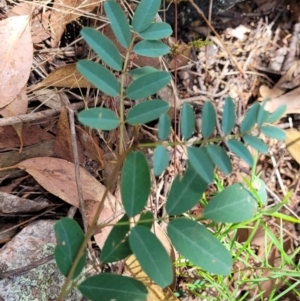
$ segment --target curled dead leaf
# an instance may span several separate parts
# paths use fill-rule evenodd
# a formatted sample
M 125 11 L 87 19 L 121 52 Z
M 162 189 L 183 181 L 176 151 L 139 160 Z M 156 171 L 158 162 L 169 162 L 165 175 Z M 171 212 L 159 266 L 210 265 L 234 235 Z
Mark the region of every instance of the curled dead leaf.
M 293 158 L 300 164 L 300 133 L 298 130 L 294 129 L 289 129 L 285 131 L 286 135 L 286 141 L 285 141 L 287 149 Z

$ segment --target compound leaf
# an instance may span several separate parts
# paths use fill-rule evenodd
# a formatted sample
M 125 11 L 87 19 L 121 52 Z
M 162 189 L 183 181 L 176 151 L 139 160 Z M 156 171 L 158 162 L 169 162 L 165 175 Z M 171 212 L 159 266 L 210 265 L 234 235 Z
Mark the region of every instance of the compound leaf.
M 163 288 L 171 284 L 173 280 L 173 273 L 172 264 L 169 256 L 162 244 L 154 234 L 147 228 L 143 226 L 135 226 L 131 231 L 129 238 L 129 242 L 132 250 L 140 264 L 145 273 L 154 281 Z
M 233 139 L 227 141 L 228 146 L 233 153 L 234 153 L 241 158 L 248 164 L 252 167 L 253 165 L 253 158 L 251 154 L 247 148 L 243 143 L 237 140 Z
M 64 217 L 59 221 L 55 223 L 54 230 L 56 235 L 57 245 L 54 250 L 54 254 L 57 265 L 60 271 L 63 275 L 67 277 L 73 264 L 79 250 L 84 240 L 84 234 L 77 222 L 70 218 Z M 73 275 L 72 279 L 76 278 L 80 274 L 84 267 L 86 262 L 86 251 L 81 258 L 77 266 Z
M 214 178 L 214 167 L 213 163 L 207 153 L 205 147 L 198 148 L 194 147 L 188 147 L 187 152 L 188 150 L 188 157 L 191 164 L 195 170 L 205 182 L 209 184 L 213 182 Z
M 171 79 L 171 77 L 169 73 L 165 71 L 159 71 L 155 72 L 152 72 L 144 75 L 138 78 L 131 83 L 128 87 L 126 92 L 126 96 L 130 99 L 135 100 L 144 98 L 149 96 L 157 92 L 169 83 Z
M 266 126 L 262 126 L 260 129 L 261 132 L 268 137 L 273 138 L 279 140 L 284 140 L 286 139 L 286 135 L 284 131 L 281 129 L 277 127 L 269 125 L 264 125 Z
M 134 14 L 132 21 L 133 30 L 139 33 L 143 31 L 149 27 L 153 21 L 161 5 L 161 0 L 141 0 Z
M 113 74 L 107 70 L 107 69 L 100 65 L 94 62 L 86 60 L 80 60 L 77 64 L 77 68 L 82 75 L 97 88 L 106 94 L 110 96 L 115 97 L 119 95 L 120 91 L 120 84 Z
M 168 197 L 167 196 L 166 209 L 168 215 L 179 215 L 193 208 L 200 199 L 207 188 L 208 184 L 202 179 L 188 161 L 188 166 L 186 171 L 183 177 L 181 179 L 180 175 L 177 175 L 172 184 Z
M 90 109 L 84 110 L 80 112 L 78 116 L 78 120 L 83 124 L 92 128 L 103 130 L 112 130 L 119 126 L 120 121 L 116 114 L 113 111 L 109 109 L 103 108 L 92 108 Z
M 159 118 L 160 115 L 166 113 L 169 109 L 169 104 L 165 101 L 158 99 L 142 102 L 138 104 L 129 110 L 129 111 L 126 118 L 127 123 L 132 124 L 130 125 L 144 124 Z
M 168 46 L 164 43 L 160 41 L 152 40 L 144 40 L 139 42 L 134 46 L 133 51 L 137 54 L 142 56 L 153 57 L 157 57 L 162 56 L 168 54 L 170 50 Z
M 131 40 L 131 33 L 128 20 L 122 8 L 117 2 L 113 1 L 105 1 L 104 5 L 104 9 L 107 16 L 110 22 L 111 27 L 116 37 L 119 42 L 123 47 L 128 48 L 130 44 Z
M 230 160 L 226 152 L 219 146 L 211 144 L 206 147 L 207 151 L 208 154 L 213 162 L 223 173 L 227 175 L 231 173 L 232 171 L 232 165 Z
M 251 218 L 256 214 L 257 210 L 257 202 L 253 195 L 240 183 L 237 183 L 227 187 L 222 191 L 212 198 L 206 206 L 204 210 L 203 216 L 216 222 L 229 223 L 237 223 L 245 221 Z
M 213 132 L 215 128 L 216 124 L 216 114 L 215 109 L 211 102 L 210 101 L 206 101 L 203 107 L 202 118 L 202 134 L 204 138 L 208 138 Z
M 263 141 L 263 140 L 257 137 L 249 135 L 244 135 L 243 138 L 244 141 L 258 151 L 265 154 L 268 152 L 268 147 Z
M 171 35 L 172 33 L 172 29 L 170 25 L 164 22 L 160 22 L 156 23 L 153 23 L 145 30 L 139 33 L 140 37 L 141 37 L 145 40 L 157 40 L 165 38 Z
M 153 157 L 153 162 L 154 172 L 155 176 L 160 176 L 164 170 L 165 170 L 168 165 L 170 158 L 168 151 L 162 146 L 157 146 L 155 149 Z
M 195 115 L 192 106 L 187 103 L 184 103 L 184 104 L 181 111 L 180 125 L 181 129 L 181 133 L 184 139 L 187 140 L 191 137 L 195 129 Z
M 146 159 L 144 154 L 138 151 L 132 151 L 127 157 L 124 163 L 121 176 L 121 192 L 123 204 L 126 212 L 129 217 L 132 217 L 141 212 L 146 204 L 150 193 L 151 182 L 150 177 L 150 170 Z
M 111 40 L 98 31 L 94 29 L 89 27 L 86 27 L 81 30 L 81 34 L 84 39 L 88 44 L 98 55 L 107 65 L 114 69 L 118 71 L 122 71 L 122 58 L 117 48 Z
M 132 254 L 128 240 L 127 234 L 128 234 L 130 230 L 129 223 L 129 219 L 127 215 L 124 215 L 114 226 L 106 240 L 101 253 L 100 259 L 102 263 L 115 262 L 123 259 Z
M 147 289 L 143 283 L 133 278 L 128 277 L 116 274 L 103 273 L 88 278 L 81 283 L 78 288 L 83 295 L 92 301 L 99 301 L 99 296 L 101 296 L 101 301 L 109 301 L 113 300 L 118 301 L 130 300 L 139 301 L 145 301 L 148 293 Z
M 165 140 L 169 137 L 171 129 L 171 122 L 170 117 L 166 114 L 162 114 L 159 119 L 158 126 L 158 135 L 159 139 L 164 140 Z
M 235 105 L 231 97 L 226 97 L 225 99 L 225 103 L 223 112 L 222 121 L 222 130 L 224 135 L 228 135 L 232 130 L 235 124 L 236 118 L 235 109 Z
M 186 258 L 191 261 L 196 265 L 211 273 L 221 275 L 227 275 L 230 273 L 232 265 L 232 260 L 231 255 L 221 242 L 210 233 L 206 228 L 195 221 L 183 218 L 179 218 L 169 222 L 167 229 L 168 234 L 175 248 Z

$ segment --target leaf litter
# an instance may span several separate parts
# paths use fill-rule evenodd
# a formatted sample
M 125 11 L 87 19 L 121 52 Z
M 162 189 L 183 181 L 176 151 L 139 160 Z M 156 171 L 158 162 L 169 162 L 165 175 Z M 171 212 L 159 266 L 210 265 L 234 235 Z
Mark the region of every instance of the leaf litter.
M 180 89 L 164 92 L 173 107 L 173 98 L 178 96 L 178 103 L 191 102 L 199 112 L 199 104 L 208 98 L 214 102 L 220 114 L 223 104 L 222 98 L 229 94 L 240 107 L 239 118 L 248 106 L 251 99 L 270 97 L 265 107 L 272 111 L 283 103 L 287 104 L 287 114 L 294 114 L 296 125 L 299 111 L 299 102 L 297 98 L 299 88 L 298 67 L 298 57 L 294 53 L 294 62 L 289 69 L 284 61 L 288 56 L 287 45 L 293 48 L 292 41 L 281 32 L 274 35 L 275 30 L 261 21 L 255 20 L 253 28 L 232 26 L 233 30 L 226 31 L 222 38 L 233 55 L 246 72 L 246 78 L 237 76 L 235 66 L 229 62 L 226 52 L 220 42 L 212 36 L 209 44 L 195 49 L 182 42 L 178 56 L 170 61 L 171 69 L 179 68 Z M 70 46 L 56 51 L 68 23 L 81 15 L 87 15 L 97 4 L 90 2 L 83 4 L 73 0 L 62 2 L 54 1 L 53 9 L 43 6 L 34 8 L 31 4 L 20 3 L 8 12 L 8 19 L 16 18 L 23 19 L 27 34 L 26 43 L 20 47 L 19 41 L 24 38 L 16 39 L 11 47 L 17 48 L 16 53 L 8 54 L 8 63 L 12 66 L 15 60 L 19 59 L 21 63 L 17 65 L 14 74 L 2 73 L 0 90 L 8 94 L 0 100 L 0 114 L 5 118 L 14 115 L 21 115 L 36 109 L 36 102 L 40 102 L 39 108 L 43 113 L 48 97 L 56 98 L 57 108 L 61 112 L 67 101 L 84 101 L 80 96 L 69 93 L 69 88 L 93 88 L 77 72 L 75 66 L 76 58 L 80 45 Z M 39 137 L 38 130 L 31 127 L 22 130 L 15 124 L 19 136 L 17 140 L 15 134 L 5 129 L 0 134 L 0 147 L 7 152 L 0 154 L 0 167 L 15 165 L 20 169 L 25 170 L 36 179 L 37 183 L 29 182 L 31 186 L 39 184 L 54 196 L 79 208 L 74 161 L 70 125 L 65 114 L 61 118 L 61 126 L 54 117 L 46 117 L 43 122 L 36 125 L 44 134 Z M 76 130 L 80 165 L 88 168 L 89 172 L 80 167 L 81 182 L 88 220 L 92 218 L 105 188 L 98 180 L 104 167 L 115 164 L 115 154 L 110 150 L 115 147 L 114 133 L 108 136 L 102 135 L 95 140 L 95 135 L 77 126 Z M 275 172 L 277 167 L 285 189 L 296 188 L 289 208 L 295 211 L 298 196 L 298 166 L 287 153 L 280 153 L 286 145 L 279 145 L 262 137 L 271 147 L 276 168 L 271 163 L 272 155 L 261 156 L 258 163 L 258 170 L 266 182 L 269 189 L 282 197 L 282 190 Z M 252 239 L 251 244 L 257 251 L 248 263 L 241 255 L 240 269 L 249 269 L 265 260 L 274 267 L 278 267 L 279 249 L 273 246 L 267 255 L 265 241 L 267 235 L 265 229 L 259 228 Z M 109 194 L 109 204 L 105 204 L 99 222 L 105 222 L 117 211 L 122 209 L 116 199 L 118 188 L 114 194 Z M 249 169 L 236 159 L 233 175 L 225 179 L 225 183 L 230 184 L 249 176 Z M 298 128 L 295 135 L 287 132 L 287 147 L 293 158 L 299 163 L 297 153 L 297 143 L 289 143 L 298 139 Z M 132 63 L 140 66 L 144 64 L 159 68 L 160 60 L 141 57 L 131 57 Z M 184 283 L 178 282 L 177 287 L 192 295 L 191 299 L 199 298 Z M 271 278 L 273 276 L 258 269 L 256 273 L 249 274 L 253 279 L 261 277 Z M 263 283 L 266 295 L 277 285 L 271 280 Z M 253 1 L 264 14 L 265 5 L 270 5 L 271 1 Z M 95 239 L 101 248 L 107 233 L 97 233 Z M 176 164 L 184 171 L 182 158 L 178 149 Z M 1 38 L 7 24 L 0 20 L 0 36 L 2 41 L 10 37 Z M 104 25 L 104 35 L 113 39 L 110 27 Z M 255 287 L 245 286 L 244 290 L 248 289 L 254 298 L 258 293 Z M 16 179 L 11 171 L 1 174 L 6 179 Z M 106 104 L 112 104 L 105 95 L 100 95 L 100 101 Z M 179 269 L 183 276 L 186 271 L 194 277 L 194 270 Z M 285 253 L 293 252 L 288 242 L 284 247 Z M 21 182 L 12 186 L 8 193 L 14 193 Z M 196 25 L 192 29 L 194 34 L 204 30 Z M 204 288 L 204 292 L 212 297 L 217 293 Z M 270 221 L 269 227 L 279 237 L 274 224 Z M 156 186 L 161 187 L 167 184 L 160 178 Z M 51 36 L 50 47 L 41 46 Z M 148 129 L 144 134 L 147 139 L 153 135 Z M 31 21 L 24 22 L 26 14 L 32 16 Z M 33 60 L 32 43 L 37 47 Z M 21 154 L 17 154 L 22 145 L 23 140 L 24 149 Z M 28 38 L 28 28 L 30 28 L 32 42 Z M 173 169 L 169 169 L 167 175 L 172 177 Z M 15 22 L 16 33 L 21 23 Z M 252 233 L 247 232 L 243 244 Z M 230 283 L 234 289 L 238 282 L 234 281 Z M 2 187 L 7 187 L 5 181 L 1 178 Z M 283 227 L 292 231 L 291 224 Z M 291 35 L 295 35 L 295 30 L 290 29 Z M 73 59 L 69 64 L 69 53 Z M 65 59 L 60 59 L 57 55 L 63 55 Z M 117 45 L 123 54 L 124 49 Z M 273 199 L 268 198 L 272 206 Z M 30 73 L 30 67 L 35 71 Z M 7 47 L 2 47 L 3 52 Z

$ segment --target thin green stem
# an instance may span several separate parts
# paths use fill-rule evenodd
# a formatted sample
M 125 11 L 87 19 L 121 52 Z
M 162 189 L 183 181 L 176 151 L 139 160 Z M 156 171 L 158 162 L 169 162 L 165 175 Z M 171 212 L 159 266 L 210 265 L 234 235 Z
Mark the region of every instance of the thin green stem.
M 124 87 L 125 85 L 126 75 L 130 54 L 134 44 L 135 39 L 135 35 L 133 35 L 132 41 L 127 49 L 126 54 L 124 61 L 123 68 L 121 76 L 121 80 L 120 97 L 120 104 L 119 108 L 120 116 L 120 124 L 119 131 L 120 129 L 119 144 L 119 152 L 120 156 L 122 154 L 124 150 L 123 148 L 124 136 L 125 120 L 124 107 L 125 91 Z

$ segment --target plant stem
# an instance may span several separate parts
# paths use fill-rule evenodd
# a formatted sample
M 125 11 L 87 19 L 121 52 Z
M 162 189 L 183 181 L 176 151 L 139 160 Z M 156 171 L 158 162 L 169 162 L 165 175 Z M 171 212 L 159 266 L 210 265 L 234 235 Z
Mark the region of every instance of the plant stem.
M 120 156 L 122 154 L 124 150 L 123 146 L 124 138 L 125 119 L 124 112 L 124 106 L 125 92 L 124 85 L 125 87 L 126 73 L 127 69 L 130 55 L 135 39 L 135 35 L 134 34 L 131 42 L 126 52 L 123 68 L 121 76 L 120 101 L 120 105 L 119 109 L 120 115 L 120 124 L 119 131 L 120 129 L 119 146 L 119 152 Z

